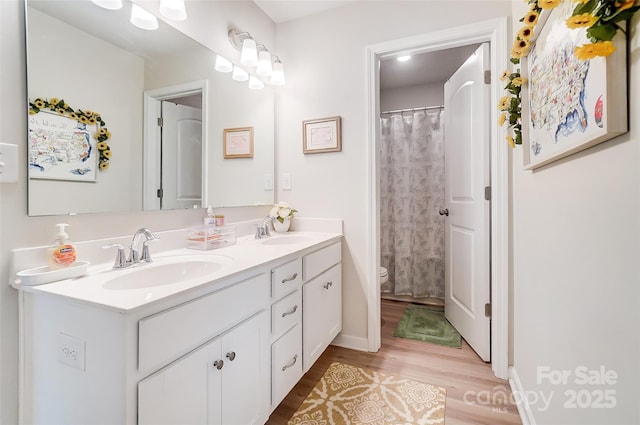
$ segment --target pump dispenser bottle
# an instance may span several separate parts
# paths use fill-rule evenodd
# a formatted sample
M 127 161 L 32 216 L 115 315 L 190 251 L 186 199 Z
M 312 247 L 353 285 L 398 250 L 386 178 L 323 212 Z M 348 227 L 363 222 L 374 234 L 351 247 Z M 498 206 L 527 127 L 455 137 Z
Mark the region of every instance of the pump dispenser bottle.
M 57 238 L 49 248 L 48 251 L 48 261 L 50 270 L 55 270 L 67 267 L 75 263 L 77 257 L 75 248 L 71 243 L 69 239 L 69 235 L 64 231 L 68 224 L 61 223 L 56 225 L 58 228 Z

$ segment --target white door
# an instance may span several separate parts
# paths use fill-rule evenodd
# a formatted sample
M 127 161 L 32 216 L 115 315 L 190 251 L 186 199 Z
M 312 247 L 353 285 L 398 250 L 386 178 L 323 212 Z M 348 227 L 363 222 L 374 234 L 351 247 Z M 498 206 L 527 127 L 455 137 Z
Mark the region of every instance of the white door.
M 445 202 L 441 214 L 446 215 L 445 240 L 445 316 L 484 361 L 490 361 L 490 318 L 485 316 L 485 304 L 490 303 L 490 247 L 489 243 L 490 203 L 485 197 L 485 187 L 489 187 L 490 171 L 489 164 L 490 112 L 490 85 L 484 83 L 484 72 L 489 69 L 489 45 L 485 43 L 455 72 L 445 85 L 445 128 Z
M 162 101 L 162 118 L 163 122 L 162 133 L 162 186 L 161 209 L 168 209 L 189 208 L 196 204 L 201 206 L 202 193 L 202 118 L 200 109 L 176 104 L 169 101 Z

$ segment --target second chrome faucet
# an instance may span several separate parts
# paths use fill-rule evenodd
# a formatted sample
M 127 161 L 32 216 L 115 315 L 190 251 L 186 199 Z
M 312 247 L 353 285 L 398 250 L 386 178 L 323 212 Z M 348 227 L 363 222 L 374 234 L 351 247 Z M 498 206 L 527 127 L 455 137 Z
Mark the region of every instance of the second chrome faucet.
M 113 269 L 121 269 L 143 262 L 152 262 L 148 245 L 152 241 L 160 240 L 157 236 L 147 228 L 140 228 L 133 235 L 129 248 L 129 258 L 126 259 L 123 245 L 119 244 L 111 244 L 103 246 L 104 249 L 115 247 L 117 248 L 116 260 L 115 258 Z M 145 238 L 142 244 L 142 255 L 139 254 L 140 242 L 141 237 Z

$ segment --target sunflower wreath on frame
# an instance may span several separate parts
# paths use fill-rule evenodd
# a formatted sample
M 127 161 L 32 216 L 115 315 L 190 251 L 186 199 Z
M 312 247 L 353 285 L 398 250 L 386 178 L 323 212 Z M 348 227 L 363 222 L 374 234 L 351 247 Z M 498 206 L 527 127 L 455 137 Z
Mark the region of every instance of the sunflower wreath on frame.
M 518 32 L 511 51 L 511 62 L 515 65 L 520 64 L 520 60 L 527 55 L 531 46 L 530 42 L 542 11 L 555 8 L 563 1 L 570 1 L 576 4 L 571 16 L 566 21 L 567 27 L 573 29 L 585 28 L 587 37 L 591 43 L 575 47 L 574 54 L 580 60 L 589 60 L 599 56 L 605 57 L 610 55 L 616 50 L 612 41 L 618 31 L 626 32 L 619 23 L 629 20 L 640 8 L 640 0 L 524 0 L 530 5 L 530 9 L 520 20 L 524 25 Z M 508 93 L 499 100 L 498 108 L 501 112 L 498 122 L 500 126 L 507 124 L 511 133 L 505 138 L 511 147 L 522 144 L 521 101 L 521 86 L 528 82 L 521 75 L 519 68 L 512 72 L 504 71 L 500 80 L 506 82 L 505 89 Z
M 111 132 L 107 129 L 106 124 L 99 113 L 89 110 L 73 109 L 62 99 L 55 98 L 47 99 L 38 98 L 29 103 L 29 115 L 35 115 L 45 108 L 58 114 L 85 124 L 94 125 L 98 124 L 98 130 L 94 137 L 97 141 L 96 147 L 99 153 L 99 170 L 106 170 L 109 166 L 109 161 L 112 156 L 112 152 L 107 141 L 111 138 Z

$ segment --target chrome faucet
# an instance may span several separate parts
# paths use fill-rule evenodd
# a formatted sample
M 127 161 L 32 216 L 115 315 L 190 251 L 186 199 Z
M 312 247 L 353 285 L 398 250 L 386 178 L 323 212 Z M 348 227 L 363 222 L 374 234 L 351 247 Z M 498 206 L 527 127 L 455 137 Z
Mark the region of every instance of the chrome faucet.
M 150 251 L 149 253 L 148 243 L 160 239 L 149 230 L 150 229 L 145 228 L 141 228 L 136 231 L 131 240 L 129 257 L 127 261 L 128 264 L 133 264 L 141 262 L 151 262 Z M 138 240 L 140 236 L 144 236 L 142 255 L 140 257 L 138 253 L 138 248 L 139 244 Z
M 274 223 L 272 222 L 276 219 L 272 216 L 269 215 L 264 218 L 262 225 L 258 225 L 256 229 L 255 239 L 260 239 L 264 237 L 270 237 L 270 230 L 269 223 Z

